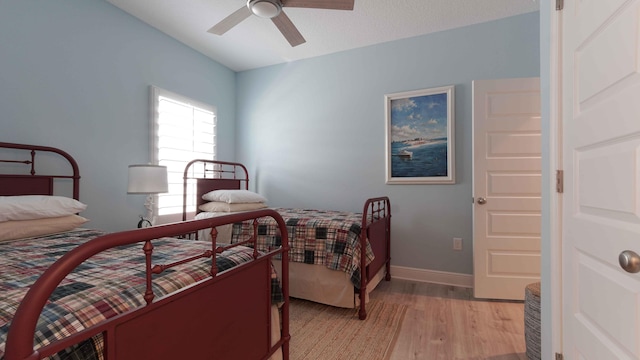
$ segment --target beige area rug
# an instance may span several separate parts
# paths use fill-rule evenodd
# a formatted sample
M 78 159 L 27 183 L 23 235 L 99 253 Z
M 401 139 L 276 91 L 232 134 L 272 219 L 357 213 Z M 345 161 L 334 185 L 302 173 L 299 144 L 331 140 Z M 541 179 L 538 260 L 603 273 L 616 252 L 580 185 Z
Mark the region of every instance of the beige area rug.
M 367 359 L 368 360 L 385 359 L 392 349 L 406 311 L 406 305 L 384 303 L 376 300 L 371 300 L 367 305 L 367 319 L 363 321 L 358 319 L 357 309 L 350 309 L 338 308 L 298 299 L 291 299 L 290 306 L 290 360 L 299 360 Z

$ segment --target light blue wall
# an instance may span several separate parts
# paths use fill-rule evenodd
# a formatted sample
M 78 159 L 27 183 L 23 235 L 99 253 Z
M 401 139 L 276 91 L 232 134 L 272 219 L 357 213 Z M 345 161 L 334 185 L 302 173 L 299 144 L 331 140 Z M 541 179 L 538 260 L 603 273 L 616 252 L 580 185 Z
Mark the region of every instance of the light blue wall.
M 539 76 L 540 65 L 538 12 L 492 22 L 237 74 L 101 0 L 0 1 L 0 141 L 40 144 L 59 147 L 76 156 L 82 172 L 81 199 L 90 206 L 83 214 L 92 220 L 90 226 L 107 230 L 130 229 L 143 209 L 144 196 L 126 194 L 126 170 L 128 164 L 148 162 L 148 85 L 152 84 L 217 106 L 219 118 L 219 159 L 245 161 L 253 178 L 252 187 L 269 197 L 272 206 L 311 207 L 359 211 L 365 197 L 390 195 L 393 206 L 393 265 L 472 274 L 471 216 L 471 81 L 481 79 Z M 384 94 L 448 85 L 456 85 L 456 185 L 385 185 L 385 163 Z M 466 241 L 463 252 L 451 251 L 451 237 L 461 237 Z
M 254 179 L 252 186 L 267 197 L 271 206 L 306 207 L 360 211 L 365 198 L 386 195 L 392 200 L 392 265 L 468 274 L 472 274 L 472 163 L 471 130 L 472 80 L 540 76 L 539 35 L 539 16 L 537 12 L 491 22 L 290 63 L 237 73 L 237 159 L 245 163 Z M 456 160 L 456 185 L 385 185 L 385 129 L 384 94 L 436 87 L 455 84 Z M 452 250 L 452 237 L 463 237 L 464 249 L 460 252 Z
M 90 207 L 82 214 L 93 221 L 88 226 L 109 230 L 131 229 L 137 222 L 137 215 L 144 212 L 144 195 L 126 195 L 127 165 L 149 162 L 149 115 L 148 86 L 152 84 L 216 106 L 219 118 L 220 157 L 233 159 L 235 150 L 235 73 L 138 20 L 103 0 L 0 0 L 0 141 L 47 145 L 61 148 L 74 156 L 79 163 L 82 179 L 80 197 Z

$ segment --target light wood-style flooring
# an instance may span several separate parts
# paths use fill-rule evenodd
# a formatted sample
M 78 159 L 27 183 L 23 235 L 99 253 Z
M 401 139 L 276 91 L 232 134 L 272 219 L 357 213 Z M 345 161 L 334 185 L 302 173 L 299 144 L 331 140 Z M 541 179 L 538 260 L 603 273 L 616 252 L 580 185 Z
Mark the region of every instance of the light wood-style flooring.
M 474 299 L 472 289 L 395 279 L 388 282 L 383 280 L 369 296 L 387 302 L 406 304 L 408 308 L 402 324 L 398 338 L 391 354 L 390 360 L 410 360 L 414 359 L 427 360 L 526 360 L 524 332 L 524 303 L 519 301 L 503 301 Z

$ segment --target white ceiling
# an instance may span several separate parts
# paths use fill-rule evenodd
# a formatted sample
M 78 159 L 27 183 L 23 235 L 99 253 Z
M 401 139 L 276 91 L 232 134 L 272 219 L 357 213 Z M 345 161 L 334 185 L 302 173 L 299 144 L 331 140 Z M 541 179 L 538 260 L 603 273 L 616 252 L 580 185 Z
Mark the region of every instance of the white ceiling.
M 246 4 L 246 0 L 106 0 L 109 2 L 163 32 L 235 71 L 240 71 L 293 61 L 425 34 L 540 10 L 538 0 L 355 0 L 354 11 L 295 8 L 283 8 L 307 42 L 293 49 L 270 20 L 251 16 L 220 37 L 206 31 L 230 14 Z

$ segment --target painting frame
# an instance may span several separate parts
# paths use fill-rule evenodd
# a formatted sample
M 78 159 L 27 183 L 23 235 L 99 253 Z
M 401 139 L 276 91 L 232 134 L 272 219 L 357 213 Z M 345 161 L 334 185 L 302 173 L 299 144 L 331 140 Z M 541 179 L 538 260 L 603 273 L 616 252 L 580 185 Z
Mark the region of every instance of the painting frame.
M 386 184 L 455 184 L 455 85 L 433 88 L 385 94 L 386 146 Z

